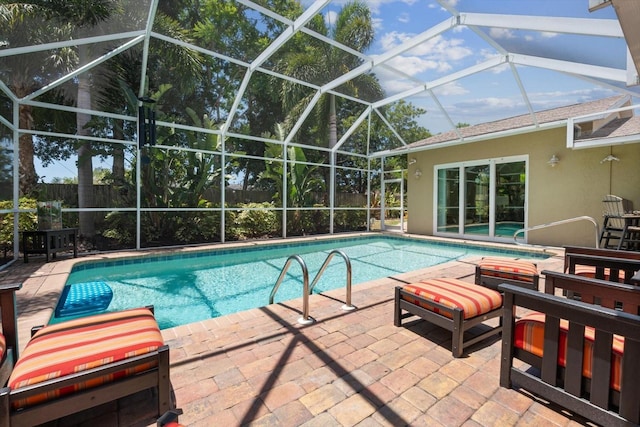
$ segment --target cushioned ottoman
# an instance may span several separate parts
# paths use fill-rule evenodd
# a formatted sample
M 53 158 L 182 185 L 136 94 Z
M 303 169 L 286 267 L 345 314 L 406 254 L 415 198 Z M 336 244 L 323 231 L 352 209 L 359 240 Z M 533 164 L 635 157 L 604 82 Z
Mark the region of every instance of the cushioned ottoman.
M 465 331 L 492 318 L 500 317 L 502 313 L 502 295 L 493 289 L 452 278 L 433 278 L 395 288 L 394 326 L 401 326 L 403 319 L 416 315 L 429 322 L 444 328 L 452 332 L 452 353 L 454 357 L 462 356 L 464 348 L 501 332 L 501 324 L 490 328 L 466 340 L 464 338 Z
M 539 276 L 537 266 L 532 262 L 504 257 L 485 257 L 476 265 L 475 274 L 475 283 L 481 285 L 490 287 L 495 290 L 499 284 L 508 283 L 517 285 L 534 290 L 538 290 Z
M 0 406 L 11 411 L 11 424 L 35 424 L 54 419 L 85 409 L 149 388 L 157 389 L 158 403 L 158 412 L 163 413 L 170 409 L 171 402 L 170 393 L 168 348 L 164 343 L 157 323 L 149 307 L 86 317 L 47 326 L 37 331 L 22 352 L 11 374 L 6 389 L 0 389 Z

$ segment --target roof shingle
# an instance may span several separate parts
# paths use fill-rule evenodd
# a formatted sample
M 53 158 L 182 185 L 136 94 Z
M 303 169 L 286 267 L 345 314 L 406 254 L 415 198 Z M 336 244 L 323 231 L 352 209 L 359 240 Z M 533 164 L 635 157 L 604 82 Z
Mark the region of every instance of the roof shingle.
M 414 148 L 425 147 L 447 142 L 457 141 L 474 137 L 487 136 L 491 134 L 534 126 L 535 124 L 530 114 L 524 114 L 518 116 L 461 128 L 435 135 L 423 140 L 417 141 L 403 148 Z M 619 107 L 625 102 L 628 97 L 623 95 L 598 100 L 540 111 L 535 113 L 538 125 L 562 121 L 572 117 L 576 117 L 600 112 Z

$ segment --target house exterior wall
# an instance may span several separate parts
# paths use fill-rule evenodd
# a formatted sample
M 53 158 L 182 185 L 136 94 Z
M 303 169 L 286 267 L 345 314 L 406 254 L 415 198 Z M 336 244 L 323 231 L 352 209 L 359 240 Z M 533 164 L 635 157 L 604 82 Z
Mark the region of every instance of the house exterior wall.
M 407 229 L 409 233 L 433 235 L 434 195 L 434 169 L 436 165 L 452 163 L 515 156 L 528 156 L 528 186 L 527 223 L 529 227 L 580 216 L 589 216 L 596 220 L 598 226 L 602 227 L 602 197 L 607 194 L 613 194 L 631 200 L 635 209 L 640 208 L 640 144 L 635 144 L 574 150 L 566 149 L 566 127 L 546 130 L 412 153 L 408 156 L 418 161 L 409 167 L 408 193 L 408 220 Z M 594 246 L 596 239 L 595 227 L 588 220 L 528 232 L 528 244 L 555 246 L 570 245 Z M 561 161 L 553 168 L 547 163 L 554 153 Z M 616 156 L 620 161 L 599 163 L 609 154 Z M 414 174 L 416 167 L 422 171 L 421 178 L 415 179 Z

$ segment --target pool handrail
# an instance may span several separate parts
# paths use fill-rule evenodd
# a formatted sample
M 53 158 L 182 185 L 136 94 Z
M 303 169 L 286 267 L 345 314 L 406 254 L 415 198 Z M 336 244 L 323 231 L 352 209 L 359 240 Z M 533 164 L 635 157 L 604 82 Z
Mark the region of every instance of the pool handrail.
M 599 226 L 595 219 L 589 216 L 579 216 L 577 217 L 571 218 L 538 225 L 526 228 L 523 228 L 516 231 L 513 236 L 514 243 L 517 245 L 528 245 L 525 243 L 520 242 L 516 239 L 518 234 L 523 233 L 527 231 L 536 230 L 553 226 L 574 222 L 585 220 L 589 221 L 594 224 L 595 230 L 595 248 L 599 248 L 600 235 Z
M 269 299 L 269 304 L 273 304 L 275 295 L 291 264 L 294 260 L 298 262 L 302 268 L 303 278 L 303 310 L 302 317 L 298 319 L 298 323 L 305 325 L 313 323 L 313 319 L 309 318 L 309 282 L 308 269 L 303 259 L 298 255 L 291 255 L 287 260 L 271 293 Z
M 340 255 L 344 260 L 346 265 L 347 270 L 346 275 L 346 299 L 345 303 L 341 308 L 346 311 L 350 310 L 354 310 L 356 308 L 351 304 L 352 282 L 352 269 L 350 259 L 346 253 L 339 249 L 335 249 L 330 252 L 311 284 L 309 290 L 309 294 L 313 293 L 313 290 L 315 286 L 331 260 L 334 256 L 336 254 Z

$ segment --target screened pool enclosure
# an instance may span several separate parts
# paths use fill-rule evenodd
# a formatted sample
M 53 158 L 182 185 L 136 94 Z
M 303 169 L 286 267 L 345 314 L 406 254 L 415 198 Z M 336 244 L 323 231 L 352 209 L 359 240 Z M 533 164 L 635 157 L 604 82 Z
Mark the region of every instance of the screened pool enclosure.
M 614 8 L 606 2 L 590 11 L 587 0 L 564 1 L 556 12 L 547 1 L 490 2 L 477 0 L 441 0 L 348 2 L 324 0 L 208 0 L 194 1 L 136 0 L 56 1 L 24 3 L 0 2 L 0 188 L 1 244 L 17 258 L 20 231 L 38 228 L 38 202 L 62 201 L 62 227 L 78 229 L 83 244 L 91 250 L 128 249 L 377 229 L 405 222 L 407 186 L 418 185 L 420 174 L 454 174 L 460 171 L 417 171 L 407 174 L 411 143 L 462 126 L 524 113 L 532 114 L 549 107 L 539 85 L 570 87 L 576 101 L 583 91 L 602 90 L 604 95 L 628 92 L 638 77 Z M 474 195 L 472 215 L 482 216 L 479 196 Z M 495 88 L 488 90 L 484 78 L 497 75 Z M 409 12 L 390 19 L 401 6 Z M 441 227 L 453 224 L 443 215 Z M 432 197 L 433 189 L 424 189 L 424 197 Z M 516 100 L 505 108 L 504 99 Z

